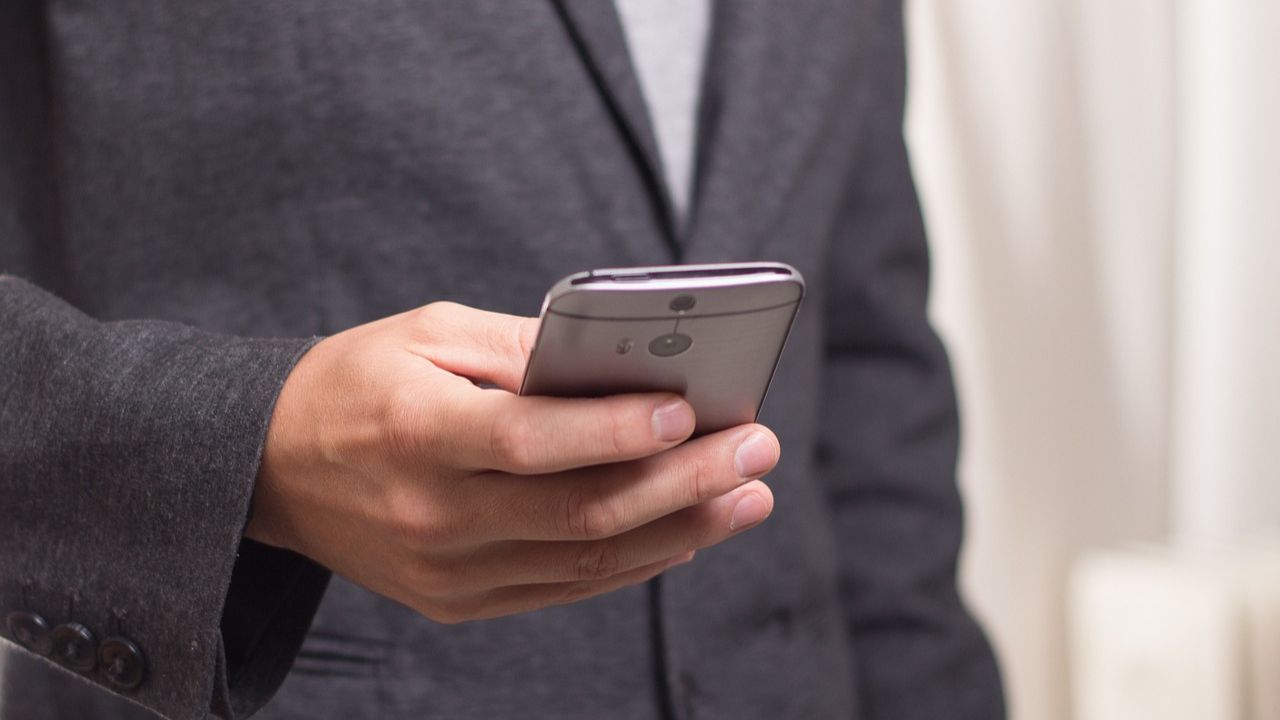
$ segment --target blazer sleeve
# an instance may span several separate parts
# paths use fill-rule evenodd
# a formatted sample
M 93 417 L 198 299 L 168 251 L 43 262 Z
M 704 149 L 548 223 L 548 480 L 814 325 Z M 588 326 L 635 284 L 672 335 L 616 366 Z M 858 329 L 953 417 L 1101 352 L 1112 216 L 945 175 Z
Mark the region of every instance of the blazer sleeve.
M 242 717 L 266 702 L 285 676 L 323 592 L 329 572 L 300 556 L 242 539 L 264 437 L 276 397 L 287 373 L 315 339 L 250 339 L 215 334 L 160 321 L 100 322 L 32 283 L 4 273 L 22 274 L 48 286 L 56 282 L 57 224 L 41 2 L 16 0 L 0 4 L 0 634 L 8 651 L 28 653 L 170 718 Z M 24 693 L 46 697 L 46 689 L 6 683 L 5 714 L 23 715 Z
M 860 125 L 859 147 L 847 189 L 845 208 L 835 233 L 825 277 L 825 393 L 816 458 L 833 513 L 841 556 L 841 583 L 863 717 L 878 720 L 911 720 L 915 718 L 990 719 L 1005 716 L 1000 681 L 989 643 L 963 605 L 957 590 L 957 556 L 962 540 L 962 509 L 955 481 L 959 421 L 947 355 L 925 317 L 929 268 L 924 230 L 903 141 L 904 58 L 901 7 L 897 1 L 874 0 L 863 23 L 856 120 Z
M 211 709 L 223 717 L 242 715 L 264 703 L 282 680 L 324 589 L 327 572 L 299 556 L 241 540 L 270 413 L 284 378 L 311 340 L 238 339 L 156 321 L 100 323 L 21 279 L 0 279 L 0 496 L 0 607 L 6 615 L 5 636 L 30 651 L 171 718 L 205 718 Z

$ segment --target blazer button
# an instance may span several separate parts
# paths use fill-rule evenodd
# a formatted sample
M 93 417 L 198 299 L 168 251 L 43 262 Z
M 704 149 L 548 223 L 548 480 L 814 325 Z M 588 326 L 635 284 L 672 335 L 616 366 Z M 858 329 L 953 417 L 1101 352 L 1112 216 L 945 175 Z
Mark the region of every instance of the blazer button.
M 9 613 L 6 617 L 6 624 L 11 637 L 23 647 L 37 654 L 44 656 L 48 656 L 52 648 L 52 642 L 49 623 L 38 613 L 27 611 L 16 611 Z
M 135 689 L 143 682 L 145 671 L 145 661 L 141 649 L 129 639 L 121 637 L 112 637 L 103 641 L 98 650 L 98 662 L 103 676 L 110 685 L 119 690 L 126 691 Z
M 93 669 L 96 663 L 96 642 L 94 634 L 86 627 L 74 621 L 57 626 L 52 632 L 52 658 L 72 669 L 82 672 L 87 672 Z

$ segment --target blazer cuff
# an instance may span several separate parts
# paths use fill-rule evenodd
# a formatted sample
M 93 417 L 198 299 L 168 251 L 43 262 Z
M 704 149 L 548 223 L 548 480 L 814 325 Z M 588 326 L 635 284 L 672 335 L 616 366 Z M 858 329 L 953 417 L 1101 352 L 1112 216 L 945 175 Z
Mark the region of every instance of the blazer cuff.
M 211 707 L 252 709 L 264 702 L 281 680 L 323 590 L 328 573 L 299 557 L 241 542 L 271 412 L 287 374 L 316 339 L 257 339 L 218 335 L 175 323 L 151 321 L 99 322 L 27 282 L 10 278 L 0 284 L 0 501 L 0 632 L 32 652 L 169 718 L 206 718 Z M 235 694 L 238 683 L 257 673 L 242 703 Z

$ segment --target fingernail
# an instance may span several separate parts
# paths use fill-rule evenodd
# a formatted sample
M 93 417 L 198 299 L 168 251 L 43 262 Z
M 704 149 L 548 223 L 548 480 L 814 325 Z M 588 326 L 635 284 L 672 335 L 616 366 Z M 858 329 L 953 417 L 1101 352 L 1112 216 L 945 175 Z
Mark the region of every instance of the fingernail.
M 734 463 L 737 474 L 742 478 L 750 478 L 759 476 L 770 470 L 777 463 L 777 455 L 774 446 L 762 432 L 754 431 L 740 444 L 735 454 Z
M 737 502 L 733 511 L 730 524 L 730 531 L 740 530 L 761 522 L 767 517 L 769 510 L 764 500 L 758 494 L 750 493 Z
M 672 567 L 688 563 L 695 557 L 695 551 L 689 551 L 673 558 L 668 563 L 668 567 Z
M 652 429 L 654 434 L 660 441 L 667 442 L 682 439 L 693 431 L 694 417 L 691 407 L 683 399 L 676 399 L 667 402 L 656 408 L 652 416 Z

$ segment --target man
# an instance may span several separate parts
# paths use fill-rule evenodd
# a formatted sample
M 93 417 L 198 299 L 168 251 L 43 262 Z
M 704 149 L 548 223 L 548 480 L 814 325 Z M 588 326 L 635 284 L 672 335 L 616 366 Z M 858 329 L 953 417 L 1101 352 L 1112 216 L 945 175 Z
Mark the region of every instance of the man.
M 600 1 L 274 4 L 122 2 L 100 5 L 17 0 L 0 11 L 0 267 L 15 277 L 0 281 L 0 606 L 13 642 L 2 703 L 14 717 L 131 717 L 144 707 L 169 717 L 544 717 L 995 718 L 1003 713 L 994 660 L 954 588 L 961 515 L 953 477 L 957 419 L 945 356 L 925 320 L 927 252 L 901 137 L 903 67 L 900 7 L 880 0 L 715 4 L 688 193 L 679 192 L 678 137 L 645 112 L 663 91 L 636 73 L 656 51 L 636 29 L 636 13 Z M 601 400 L 522 398 L 513 394 L 537 324 L 527 318 L 552 280 L 589 267 L 752 259 L 785 260 L 804 272 L 810 288 L 760 422 L 686 442 L 693 420 L 677 396 L 628 394 Z

